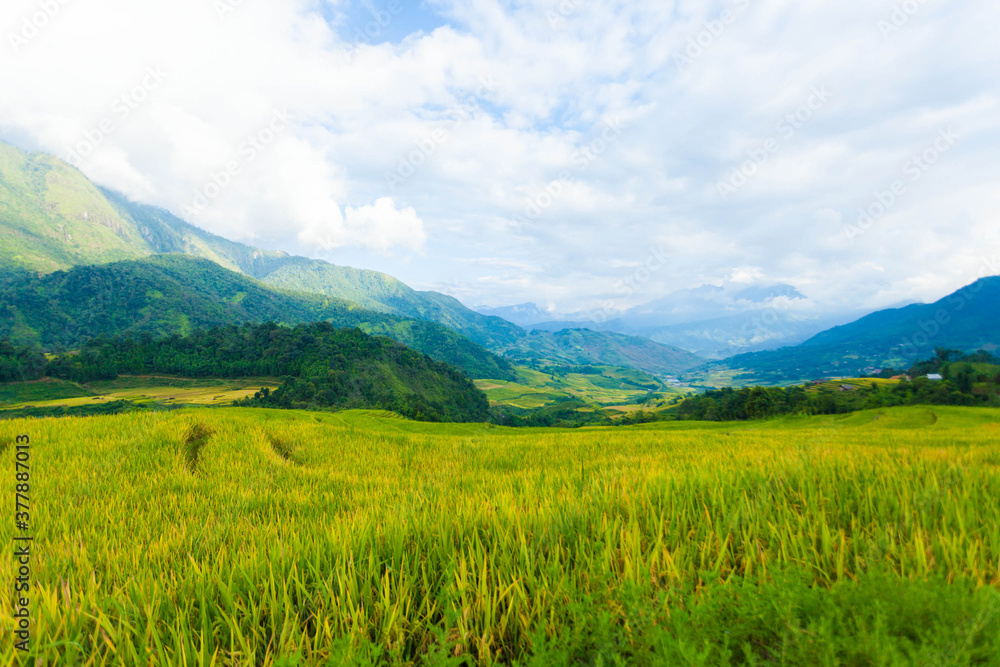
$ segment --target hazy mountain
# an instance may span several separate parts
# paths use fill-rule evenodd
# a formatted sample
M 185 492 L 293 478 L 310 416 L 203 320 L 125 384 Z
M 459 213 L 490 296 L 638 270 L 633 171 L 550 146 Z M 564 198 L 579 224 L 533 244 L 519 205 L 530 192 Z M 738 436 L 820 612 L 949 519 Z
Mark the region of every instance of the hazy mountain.
M 639 337 L 629 336 L 612 332 L 597 332 L 585 329 L 576 329 L 553 332 L 534 330 L 506 351 L 506 355 L 516 361 L 528 362 L 546 360 L 572 365 L 583 365 L 598 364 L 637 368 L 657 377 L 673 376 L 691 368 L 703 364 L 705 360 L 687 351 Z
M 723 368 L 741 369 L 747 373 L 747 378 L 757 381 L 789 381 L 832 376 L 854 376 L 882 366 L 907 367 L 916 361 L 932 356 L 934 348 L 941 347 L 971 352 L 980 349 L 995 351 L 1000 347 L 1000 276 L 982 279 L 931 304 L 915 304 L 878 311 L 845 325 L 832 328 L 817 334 L 799 345 L 776 350 L 735 356 L 695 371 Z
M 645 331 L 645 335 L 653 340 L 685 349 L 708 358 L 723 358 L 737 353 L 764 350 L 803 342 L 817 331 L 841 321 L 806 317 L 796 313 L 765 309 L 756 309 L 725 317 L 661 327 Z
M 761 284 L 729 283 L 724 285 L 705 285 L 695 288 L 679 290 L 658 299 L 633 307 L 611 317 L 594 317 L 587 313 L 578 313 L 558 319 L 548 318 L 527 327 L 552 331 L 568 328 L 585 328 L 597 331 L 611 331 L 642 337 L 684 349 L 708 358 L 723 358 L 736 353 L 774 348 L 801 342 L 828 327 L 857 317 L 858 313 L 819 316 L 817 310 L 794 286 L 786 284 Z

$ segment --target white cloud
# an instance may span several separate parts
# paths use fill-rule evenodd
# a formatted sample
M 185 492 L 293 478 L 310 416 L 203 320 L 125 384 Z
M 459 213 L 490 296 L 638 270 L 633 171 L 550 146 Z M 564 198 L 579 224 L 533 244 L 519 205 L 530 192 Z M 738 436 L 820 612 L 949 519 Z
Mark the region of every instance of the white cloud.
M 1000 251 L 996 149 L 1000 140 L 1000 80 L 991 30 L 1000 20 L 1000 5 L 973 2 L 927 3 L 889 36 L 878 29 L 893 8 L 864 0 L 817 4 L 770 0 L 593 0 L 562 10 L 552 0 L 437 0 L 431 4 L 449 24 L 381 44 L 356 44 L 347 2 L 241 2 L 221 20 L 208 0 L 176 0 L 168 4 L 113 0 L 68 2 L 27 40 L 21 34 L 39 8 L 38 0 L 5 0 L 0 15 L 0 137 L 64 156 L 110 117 L 115 125 L 80 166 L 92 178 L 142 201 L 166 207 L 219 234 L 389 272 L 419 287 L 460 281 L 472 303 L 554 302 L 560 311 L 589 309 L 612 297 L 624 271 L 663 243 L 672 249 L 672 262 L 634 294 L 638 302 L 705 282 L 722 283 L 738 267 L 757 267 L 752 279 L 795 284 L 822 303 L 876 306 L 906 298 L 933 298 L 978 277 L 977 253 L 989 258 Z M 942 128 L 953 125 L 963 136 L 867 233 L 848 244 L 843 230 Z M 720 201 L 715 185 L 772 137 L 781 145 L 734 196 Z M 831 97 L 787 137 L 776 124 L 802 106 L 815 86 L 828 86 Z M 393 189 L 384 177 L 437 132 L 444 132 L 409 177 Z M 114 104 L 142 83 L 150 66 L 167 73 L 124 118 Z M 562 194 L 531 220 L 516 220 L 531 199 L 569 172 Z M 616 117 L 625 127 L 609 149 L 580 165 L 580 153 Z M 249 159 L 240 149 L 287 108 L 289 124 Z M 240 170 L 203 208 L 193 203 L 235 158 Z M 464 258 L 501 257 L 512 262 L 510 275 Z M 728 7 L 736 18 L 706 41 L 703 32 Z M 707 44 L 684 69 L 674 60 L 693 40 Z M 406 13 L 391 17 L 393 35 L 406 35 Z M 517 273 L 519 264 L 540 270 Z
M 426 240 L 423 222 L 419 218 L 413 207 L 407 207 L 401 210 L 396 208 L 393 199 L 389 197 L 377 199 L 374 205 L 347 209 L 345 230 L 349 239 L 373 250 L 384 252 L 395 246 L 399 246 L 417 251 L 423 247 Z

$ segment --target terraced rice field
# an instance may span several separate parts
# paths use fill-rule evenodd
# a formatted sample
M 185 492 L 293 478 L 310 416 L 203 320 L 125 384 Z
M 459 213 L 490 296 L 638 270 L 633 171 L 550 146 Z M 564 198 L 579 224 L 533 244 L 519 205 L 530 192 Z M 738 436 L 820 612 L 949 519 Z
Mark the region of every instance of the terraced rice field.
M 16 434 L 31 436 L 32 644 L 24 665 L 207 665 L 428 664 L 439 665 L 998 664 L 1000 637 L 1000 410 L 907 407 L 835 418 L 798 418 L 751 424 L 658 423 L 632 427 L 559 430 L 417 423 L 379 412 L 310 413 L 244 409 L 186 408 L 172 412 L 0 422 L 0 447 L 10 463 Z M 12 601 L 5 595 L 0 603 L 1 663 L 14 664 Z M 14 581 L 15 560 L 0 558 L 0 580 Z M 13 544 L 13 523 L 3 521 L 2 543 Z

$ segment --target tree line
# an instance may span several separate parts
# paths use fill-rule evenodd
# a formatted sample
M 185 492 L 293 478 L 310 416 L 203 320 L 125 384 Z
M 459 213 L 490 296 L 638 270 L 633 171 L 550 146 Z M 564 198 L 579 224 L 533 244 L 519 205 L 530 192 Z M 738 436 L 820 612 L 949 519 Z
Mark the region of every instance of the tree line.
M 710 391 L 681 401 L 672 411 L 680 419 L 711 421 L 734 421 L 762 419 L 791 414 L 815 415 L 848 413 L 860 410 L 912 405 L 1000 406 L 1000 360 L 984 350 L 971 354 L 941 348 L 935 351 L 935 357 L 918 363 L 905 372 L 910 379 L 902 378 L 896 385 L 874 382 L 879 377 L 894 377 L 905 373 L 896 369 L 886 369 L 871 378 L 871 384 L 859 386 L 852 384 L 830 388 L 788 387 L 762 387 L 726 388 Z M 927 378 L 928 374 L 940 374 L 943 379 L 935 380 Z
M 373 408 L 391 410 L 408 417 L 429 421 L 485 421 L 490 411 L 487 398 L 464 373 L 387 338 L 370 336 L 355 328 L 338 329 L 326 322 L 290 327 L 270 323 L 223 327 L 158 338 L 146 333 L 135 336 L 100 337 L 86 342 L 77 352 L 56 354 L 47 360 L 42 354 L 4 342 L 0 346 L 0 377 L 5 381 L 25 381 L 47 376 L 79 382 L 112 379 L 121 374 L 135 375 L 159 373 L 189 377 L 279 377 L 281 384 L 275 391 L 261 391 L 241 404 L 249 406 L 313 409 Z

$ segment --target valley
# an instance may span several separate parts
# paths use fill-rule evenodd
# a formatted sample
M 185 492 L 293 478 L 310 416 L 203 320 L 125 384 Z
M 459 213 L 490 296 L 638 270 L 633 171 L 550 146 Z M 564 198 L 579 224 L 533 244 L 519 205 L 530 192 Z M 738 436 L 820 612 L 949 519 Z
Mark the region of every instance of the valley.
M 183 1 L 17 0 L 0 3 L 0 240 L 0 530 L 0 667 L 1000 667 L 1000 126 L 999 3 L 500 0 Z

